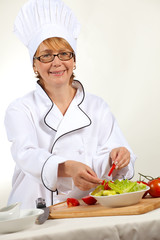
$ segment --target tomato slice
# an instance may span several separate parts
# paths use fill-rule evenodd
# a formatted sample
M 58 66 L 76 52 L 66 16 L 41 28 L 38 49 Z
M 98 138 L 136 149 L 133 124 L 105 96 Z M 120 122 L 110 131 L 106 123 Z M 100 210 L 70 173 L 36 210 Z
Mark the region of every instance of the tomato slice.
M 67 198 L 67 206 L 70 207 L 79 206 L 80 204 L 78 200 L 74 198 Z
M 86 204 L 90 205 L 94 205 L 97 201 L 94 197 L 88 195 L 88 196 L 83 197 L 82 199 Z
M 105 185 L 106 181 L 107 180 L 103 180 L 101 184 L 101 185 Z
M 104 190 L 110 190 L 112 189 L 108 186 L 108 182 L 106 182 L 104 186 Z

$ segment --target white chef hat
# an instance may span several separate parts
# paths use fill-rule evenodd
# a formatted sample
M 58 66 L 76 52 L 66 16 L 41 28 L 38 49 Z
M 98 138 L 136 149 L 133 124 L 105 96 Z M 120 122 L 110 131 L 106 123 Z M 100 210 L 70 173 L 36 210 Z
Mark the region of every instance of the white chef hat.
M 40 43 L 46 39 L 52 37 L 60 37 L 65 39 L 70 44 L 76 54 L 76 47 L 77 39 L 80 29 L 80 25 L 77 20 L 74 14 L 69 7 L 64 4 L 61 0 L 29 0 L 21 9 L 18 14 L 15 21 L 14 27 L 14 31 L 21 41 L 25 44 L 29 51 L 31 61 L 33 61 L 33 57 Z

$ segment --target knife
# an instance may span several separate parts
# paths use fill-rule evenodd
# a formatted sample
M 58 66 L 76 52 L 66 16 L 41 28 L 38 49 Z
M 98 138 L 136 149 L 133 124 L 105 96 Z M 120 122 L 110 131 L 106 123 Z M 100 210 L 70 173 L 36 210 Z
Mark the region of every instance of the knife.
M 45 199 L 41 198 L 38 198 L 36 201 L 36 206 L 39 210 L 40 209 L 44 210 L 44 214 L 43 212 L 37 219 L 36 223 L 38 224 L 42 224 L 48 219 L 50 211 L 49 212 L 49 207 L 46 207 L 46 204 Z

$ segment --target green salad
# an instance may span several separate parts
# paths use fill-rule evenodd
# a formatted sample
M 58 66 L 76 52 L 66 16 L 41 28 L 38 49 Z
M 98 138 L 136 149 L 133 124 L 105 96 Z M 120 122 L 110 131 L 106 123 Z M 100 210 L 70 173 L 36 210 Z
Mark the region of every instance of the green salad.
M 91 195 L 96 196 L 108 196 L 113 195 L 126 193 L 138 191 L 147 189 L 147 186 L 141 182 L 139 183 L 136 181 L 131 181 L 127 179 L 123 180 L 121 180 L 109 181 L 104 180 L 102 184 L 96 187 L 96 188 L 91 194 Z

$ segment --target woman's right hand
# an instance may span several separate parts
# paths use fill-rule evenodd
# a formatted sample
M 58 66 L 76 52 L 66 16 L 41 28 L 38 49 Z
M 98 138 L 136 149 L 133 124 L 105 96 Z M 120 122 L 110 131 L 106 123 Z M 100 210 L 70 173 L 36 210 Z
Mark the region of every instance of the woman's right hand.
M 73 180 L 76 187 L 78 187 L 80 190 L 85 191 L 92 189 L 90 188 L 95 188 L 96 186 L 102 182 L 102 180 L 98 178 L 95 172 L 88 166 L 80 162 L 75 161 L 71 160 L 66 161 L 66 162 L 59 164 L 58 176 L 61 177 L 72 177 Z

